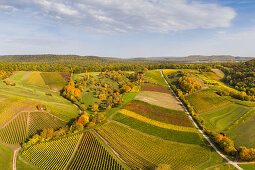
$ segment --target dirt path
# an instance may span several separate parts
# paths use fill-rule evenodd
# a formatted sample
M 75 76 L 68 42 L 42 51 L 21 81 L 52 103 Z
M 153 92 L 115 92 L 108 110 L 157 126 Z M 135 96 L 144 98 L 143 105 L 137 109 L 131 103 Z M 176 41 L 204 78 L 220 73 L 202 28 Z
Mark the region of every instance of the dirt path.
M 184 106 L 182 102 L 182 105 L 186 113 L 189 117 L 193 123 L 194 125 L 202 135 L 208 142 L 219 155 L 223 158 L 230 164 L 231 164 L 237 168 L 237 169 L 242 170 L 243 170 L 242 168 L 238 166 L 237 162 L 232 161 L 229 159 L 223 154 L 218 149 L 212 142 L 209 138 L 210 137 L 206 136 L 198 126 L 190 114 L 187 110 L 185 106 Z M 162 76 L 169 88 L 172 92 L 176 98 L 177 100 L 177 101 L 181 102 L 174 92 L 173 91 L 168 83 L 165 78 L 161 70 L 161 74 Z
M 17 157 L 18 153 L 21 148 L 20 146 L 19 148 L 18 148 L 14 150 L 13 163 L 13 170 L 16 170 L 16 165 Z

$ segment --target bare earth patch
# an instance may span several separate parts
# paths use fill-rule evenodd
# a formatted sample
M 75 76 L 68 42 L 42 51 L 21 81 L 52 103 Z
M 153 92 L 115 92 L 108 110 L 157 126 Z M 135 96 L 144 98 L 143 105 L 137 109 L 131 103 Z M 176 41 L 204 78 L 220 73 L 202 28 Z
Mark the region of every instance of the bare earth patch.
M 135 98 L 135 99 L 143 101 L 148 103 L 154 105 L 170 109 L 184 111 L 182 105 L 181 107 L 181 103 L 177 101 L 175 97 L 170 94 L 157 92 L 147 91 L 141 91 Z

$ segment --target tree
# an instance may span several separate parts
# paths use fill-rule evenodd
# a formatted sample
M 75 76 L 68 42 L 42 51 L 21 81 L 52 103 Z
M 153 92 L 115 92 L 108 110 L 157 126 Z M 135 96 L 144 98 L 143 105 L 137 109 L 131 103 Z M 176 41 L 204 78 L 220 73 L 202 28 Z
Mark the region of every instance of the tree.
M 100 111 L 99 110 L 99 108 L 98 104 L 93 104 L 91 107 L 91 111 L 96 112 Z
M 97 115 L 97 122 L 100 123 L 105 120 L 105 118 L 104 114 L 101 113 Z

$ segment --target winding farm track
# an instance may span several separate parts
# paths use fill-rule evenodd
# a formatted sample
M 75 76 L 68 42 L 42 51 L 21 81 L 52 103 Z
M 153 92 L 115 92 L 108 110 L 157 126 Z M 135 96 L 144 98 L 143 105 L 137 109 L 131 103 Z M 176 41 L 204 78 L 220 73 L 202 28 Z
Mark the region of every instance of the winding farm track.
M 162 72 L 163 71 L 160 71 L 162 76 L 169 88 L 172 92 L 176 98 L 178 102 L 179 101 L 180 102 L 184 109 L 186 113 L 189 117 L 193 123 L 194 125 L 197 129 L 208 142 L 217 153 L 230 164 L 231 164 L 239 170 L 243 170 L 239 165 L 238 167 L 238 163 L 230 160 L 231 159 L 228 159 L 225 155 L 220 152 L 220 151 L 213 143 L 209 138 L 210 137 L 206 136 L 203 132 L 198 126 L 190 114 L 187 110 L 183 103 L 182 103 L 173 91 L 168 83 L 165 78 Z

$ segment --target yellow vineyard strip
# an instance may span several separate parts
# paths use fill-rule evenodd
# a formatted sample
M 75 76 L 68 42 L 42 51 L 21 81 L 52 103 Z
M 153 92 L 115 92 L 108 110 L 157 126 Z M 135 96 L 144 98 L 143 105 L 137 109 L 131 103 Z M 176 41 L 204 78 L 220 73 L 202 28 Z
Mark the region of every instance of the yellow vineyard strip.
M 150 119 L 142 116 L 134 112 L 123 109 L 119 111 L 119 112 L 123 114 L 134 118 L 144 122 L 147 123 L 152 124 L 152 125 L 167 129 L 178 130 L 176 131 L 190 132 L 197 133 L 197 130 L 195 128 L 179 126 L 174 125 L 170 124 L 164 123 Z

